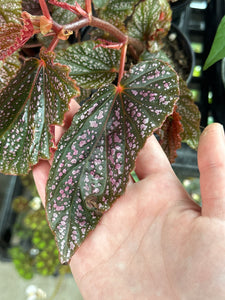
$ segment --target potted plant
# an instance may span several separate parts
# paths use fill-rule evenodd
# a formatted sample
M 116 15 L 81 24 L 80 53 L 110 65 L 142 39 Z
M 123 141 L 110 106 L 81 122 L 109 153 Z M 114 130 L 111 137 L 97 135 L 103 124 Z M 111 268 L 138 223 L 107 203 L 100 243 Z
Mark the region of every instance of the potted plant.
M 171 24 L 171 10 L 167 0 L 93 1 L 74 1 L 39 0 L 41 14 L 36 15 L 33 9 L 26 11 L 26 1 L 21 9 L 20 1 L 16 1 L 11 9 L 7 5 L 9 1 L 0 0 L 4 13 L 4 19 L 1 26 L 0 55 L 2 62 L 1 70 L 5 72 L 2 81 L 0 117 L 0 171 L 7 174 L 25 174 L 41 159 L 50 159 L 55 152 L 55 157 L 49 177 L 47 188 L 46 212 L 50 227 L 54 233 L 58 247 L 61 263 L 67 263 L 73 254 L 91 230 L 95 228 L 102 215 L 125 190 L 129 176 L 134 167 L 137 154 L 151 134 L 157 133 L 161 144 L 171 161 L 176 158 L 176 149 L 180 147 L 182 141 L 195 148 L 198 144 L 200 115 L 185 82 L 174 69 L 164 52 L 160 59 L 150 58 L 148 53 L 157 53 L 162 49 Z M 70 100 L 75 97 L 84 103 L 74 118 L 70 128 L 63 136 L 58 145 L 55 144 L 54 125 L 63 125 L 64 115 L 69 108 Z M 89 40 L 81 41 L 82 29 L 91 28 Z M 76 42 L 70 45 L 71 35 Z

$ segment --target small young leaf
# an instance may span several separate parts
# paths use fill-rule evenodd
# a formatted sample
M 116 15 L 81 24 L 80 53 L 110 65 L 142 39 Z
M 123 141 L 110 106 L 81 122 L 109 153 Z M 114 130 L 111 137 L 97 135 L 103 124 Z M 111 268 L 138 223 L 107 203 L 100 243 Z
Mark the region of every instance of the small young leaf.
M 154 49 L 154 44 L 168 33 L 171 23 L 171 17 L 172 13 L 170 7 L 167 0 L 147 0 L 140 3 L 136 8 L 131 20 L 128 25 L 129 35 L 142 41 L 148 42 L 148 47 Z M 159 50 L 158 47 L 157 45 L 157 50 Z
M 0 90 L 6 86 L 9 82 L 12 77 L 14 77 L 16 73 L 19 69 L 21 65 L 21 64 L 18 58 L 18 53 L 14 53 L 14 54 L 8 57 L 4 62 L 2 61 L 0 61 Z
M 50 159 L 50 148 L 53 144 L 49 130 L 50 124 L 62 124 L 63 120 L 64 114 L 68 109 L 68 104 L 71 98 L 77 95 L 77 89 L 73 80 L 68 77 L 68 67 L 53 63 L 54 54 L 50 52 L 45 52 L 42 50 L 40 54 L 41 60 L 33 58 L 26 61 L 24 65 L 17 74 L 10 82 L 0 93 L 0 136 L 0 171 L 7 174 L 25 174 L 29 171 L 30 167 L 38 162 L 39 158 Z
M 84 42 L 75 44 L 64 51 L 59 52 L 56 58 L 56 61 L 70 66 L 71 70 L 70 74 L 71 78 L 75 79 L 77 83 L 80 87 L 87 88 L 98 88 L 105 84 L 111 83 L 115 78 L 119 67 L 120 57 L 120 52 L 117 50 L 107 49 L 100 47 L 95 47 L 99 45 L 99 42 L 89 41 Z
M 124 191 L 128 181 L 130 173 L 134 167 L 135 159 L 138 152 L 143 146 L 147 137 L 160 127 L 167 117 L 173 112 L 173 108 L 178 97 L 178 88 L 177 75 L 171 68 L 160 61 L 137 63 L 121 81 L 120 93 L 113 84 L 104 86 L 97 91 L 88 102 L 84 104 L 74 118 L 71 127 L 63 136 L 58 145 L 53 164 L 51 169 L 47 186 L 47 196 L 46 209 L 50 226 L 55 235 L 62 263 L 68 262 L 75 251 L 86 237 L 89 232 L 95 228 L 101 216 Z
M 225 57 L 225 16 L 224 16 L 221 21 L 218 27 L 213 43 L 209 54 L 204 65 L 203 70 L 205 70 L 218 61 Z
M 174 162 L 177 155 L 176 150 L 180 148 L 181 146 L 181 133 L 183 132 L 183 128 L 181 122 L 180 123 L 181 117 L 175 110 L 172 115 L 168 117 L 161 128 L 160 128 L 158 134 L 159 132 L 160 139 L 159 141 L 171 164 L 172 163 Z
M 12 54 L 24 45 L 30 38 L 34 33 L 34 31 L 32 23 L 30 19 L 26 18 L 23 19 L 24 24 L 23 26 L 19 24 L 10 23 L 8 24 L 3 24 L 0 28 L 0 60 L 4 60 L 6 57 L 11 55 Z
M 0 27 L 5 23 L 9 23 L 20 24 L 20 19 L 22 11 L 22 9 L 21 0 L 13 0 L 15 1 L 9 0 L 0 0 Z
M 188 88 L 186 82 L 181 78 L 179 78 L 180 95 L 179 99 L 177 103 L 177 110 L 176 108 L 177 113 L 181 116 L 181 123 L 184 130 L 181 134 L 182 141 L 187 143 L 191 148 L 196 149 L 197 149 L 200 135 L 200 122 L 201 116 L 198 107 L 194 102 L 193 97 L 191 92 Z

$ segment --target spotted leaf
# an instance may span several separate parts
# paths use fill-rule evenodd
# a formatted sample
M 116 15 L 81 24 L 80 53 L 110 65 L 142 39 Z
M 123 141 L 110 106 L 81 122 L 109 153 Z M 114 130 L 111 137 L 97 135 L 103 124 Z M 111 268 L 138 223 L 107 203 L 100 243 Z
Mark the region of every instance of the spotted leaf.
M 23 18 L 23 26 L 19 24 L 10 23 L 6 24 L 2 24 L 0 28 L 0 60 L 4 60 L 7 56 L 9 56 L 24 45 L 33 35 L 34 33 L 34 29 L 31 20 L 27 18 Z
M 19 69 L 21 65 L 19 60 L 18 57 L 18 53 L 15 52 L 15 53 L 7 58 L 4 62 L 2 61 L 0 61 L 0 90 L 6 86 L 9 82 L 11 78 L 15 76 L 16 73 Z
M 135 10 L 131 20 L 128 25 L 128 31 L 130 36 L 146 42 L 148 43 L 148 48 L 152 51 L 159 50 L 159 42 L 168 32 L 170 28 L 171 22 L 171 18 L 172 12 L 169 5 L 168 0 L 147 0 L 140 3 Z
M 98 12 L 100 17 L 101 18 L 105 20 L 118 27 L 123 27 L 125 19 L 132 14 L 134 7 L 139 1 L 140 0 L 109 0 L 105 1 L 94 1 L 95 8 L 99 8 Z
M 200 120 L 201 116 L 198 107 L 194 102 L 193 98 L 192 93 L 188 88 L 186 83 L 181 77 L 179 80 L 180 94 L 179 101 L 178 99 L 177 106 L 177 111 L 181 117 L 181 123 L 184 130 L 181 134 L 182 141 L 186 142 L 191 148 L 196 149 L 197 149 L 200 135 Z
M 9 0 L 0 0 L 0 27 L 5 23 L 9 23 L 20 24 L 20 20 L 22 9 L 21 0 L 13 0 L 15 1 Z
M 50 226 L 55 235 L 62 263 L 68 262 L 76 249 L 82 242 L 90 231 L 94 229 L 103 213 L 108 210 L 115 200 L 124 193 L 130 173 L 134 167 L 135 159 L 138 152 L 143 146 L 147 137 L 162 125 L 167 116 L 171 114 L 178 97 L 178 85 L 176 73 L 167 65 L 160 61 L 144 62 L 134 66 L 122 80 L 119 90 L 112 84 L 104 86 L 97 91 L 88 102 L 84 104 L 74 118 L 71 127 L 63 136 L 58 146 L 50 173 L 47 188 L 47 198 L 46 209 Z
M 71 78 L 75 79 L 77 83 L 80 87 L 87 88 L 98 88 L 103 85 L 111 82 L 115 79 L 117 72 L 119 68 L 120 56 L 120 52 L 117 50 L 107 49 L 100 47 L 96 47 L 100 43 L 91 41 L 88 41 L 80 44 L 78 43 L 70 47 L 65 51 L 60 51 L 55 60 L 63 64 L 66 64 L 70 66 L 71 70 L 70 74 Z
M 68 77 L 68 67 L 53 63 L 54 54 L 50 52 L 45 52 L 42 50 L 40 54 L 41 60 L 34 58 L 27 60 L 15 77 L 10 82 L 0 93 L 0 172 L 8 174 L 26 174 L 32 165 L 36 164 L 40 158 L 46 159 L 50 158 L 50 147 L 53 146 L 52 138 L 49 131 L 50 124 L 62 124 L 64 114 L 68 109 L 68 103 L 73 96 L 77 95 L 77 89 L 73 80 Z
M 62 7 L 53 6 L 53 12 L 52 16 L 55 21 L 61 24 L 64 24 L 72 22 L 73 20 L 77 18 L 77 16 L 72 12 L 68 10 L 61 8 Z M 65 2 L 66 4 L 73 5 L 76 3 L 74 2 L 78 2 L 78 3 L 83 9 L 85 6 L 85 0 L 80 0 L 76 1 L 72 0 L 62 0 L 59 2 Z

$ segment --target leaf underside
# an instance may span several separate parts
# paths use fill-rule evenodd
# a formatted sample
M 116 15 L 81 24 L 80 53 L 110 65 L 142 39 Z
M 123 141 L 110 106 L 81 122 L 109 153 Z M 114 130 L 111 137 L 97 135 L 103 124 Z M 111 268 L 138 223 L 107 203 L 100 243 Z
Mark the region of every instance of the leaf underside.
M 159 141 L 170 162 L 170 163 L 174 163 L 176 156 L 177 158 L 177 152 L 175 151 L 181 147 L 181 133 L 183 132 L 183 128 L 181 122 L 180 123 L 181 117 L 175 110 L 172 115 L 167 118 L 163 125 L 159 130 L 160 141 L 159 139 Z
M 177 75 L 171 68 L 160 61 L 144 62 L 134 66 L 121 81 L 122 92 L 117 93 L 117 88 L 111 84 L 99 89 L 88 102 L 84 104 L 74 118 L 70 129 L 64 134 L 58 146 L 50 173 L 47 188 L 47 200 L 46 207 L 48 220 L 51 228 L 54 233 L 60 254 L 61 263 L 67 263 L 73 254 L 91 230 L 95 228 L 102 214 L 109 209 L 115 200 L 124 193 L 130 173 L 134 167 L 134 163 L 137 153 L 143 146 L 146 140 L 156 129 L 160 127 L 168 115 L 172 114 L 174 106 L 178 98 L 178 88 Z
M 41 60 L 33 58 L 26 61 L 15 77 L 9 83 L 0 93 L 0 172 L 7 174 L 27 174 L 31 166 L 37 163 L 40 158 L 46 159 L 50 159 L 50 147 L 54 146 L 49 129 L 50 125 L 55 124 L 62 125 L 64 114 L 68 109 L 68 104 L 71 98 L 77 95 L 77 89 L 73 80 L 69 79 L 68 74 L 68 67 L 53 63 L 54 53 L 41 51 L 40 55 Z
M 65 51 L 60 51 L 57 56 L 55 60 L 63 64 L 69 65 L 71 69 L 70 73 L 70 77 L 76 80 L 78 85 L 83 88 L 98 88 L 105 84 L 111 83 L 115 78 L 119 67 L 120 57 L 120 53 L 118 50 L 106 49 L 101 47 L 97 47 L 99 44 L 99 42 L 90 41 L 86 41 L 86 42 L 74 44 Z

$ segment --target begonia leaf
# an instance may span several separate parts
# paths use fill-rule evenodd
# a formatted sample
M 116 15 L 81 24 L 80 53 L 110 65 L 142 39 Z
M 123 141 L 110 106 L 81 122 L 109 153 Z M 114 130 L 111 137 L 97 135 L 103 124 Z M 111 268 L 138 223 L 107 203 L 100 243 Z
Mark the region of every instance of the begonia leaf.
M 13 0 L 15 1 L 7 0 L 0 0 L 0 27 L 5 23 L 9 23 L 20 24 L 20 19 L 22 11 L 22 7 L 21 0 Z
M 51 228 L 54 232 L 62 263 L 67 263 L 91 230 L 95 228 L 102 214 L 109 209 L 114 201 L 124 192 L 138 152 L 143 146 L 148 136 L 163 124 L 168 115 L 172 114 L 179 92 L 177 75 L 172 68 L 160 61 L 142 62 L 132 67 L 130 72 L 126 73 L 121 82 L 119 89 L 112 84 L 101 87 L 92 97 L 89 101 L 85 103 L 74 117 L 72 124 L 68 131 L 64 134 L 59 143 L 50 172 L 47 187 L 47 197 L 46 208 L 48 220 Z
M 181 122 L 181 117 L 175 110 L 172 115 L 168 117 L 161 128 L 160 128 L 158 134 L 159 132 L 160 139 L 159 141 L 171 164 L 172 163 L 174 162 L 176 157 L 177 157 L 177 152 L 175 151 L 181 147 L 181 142 L 182 138 L 181 137 L 181 133 L 183 132 L 183 128 Z
M 31 38 L 34 33 L 34 29 L 31 20 L 27 18 L 23 18 L 23 26 L 19 24 L 10 23 L 6 24 L 6 23 L 1 25 L 0 30 L 0 60 L 4 60 L 7 56 L 9 56 L 19 49 L 20 48 Z
M 15 76 L 16 73 L 19 69 L 21 65 L 21 64 L 18 57 L 18 53 L 15 52 L 14 54 L 8 57 L 7 57 L 5 61 L 0 61 L 0 90 L 6 86 L 9 82 L 11 78 Z
M 177 111 L 181 117 L 181 123 L 184 130 L 181 134 L 182 141 L 187 143 L 191 148 L 196 149 L 197 149 L 200 135 L 200 120 L 201 116 L 198 107 L 194 102 L 193 96 L 191 91 L 189 90 L 185 81 L 181 78 L 179 78 L 180 95 L 179 99 L 177 103 Z
M 64 51 L 59 52 L 55 60 L 63 64 L 69 65 L 71 69 L 70 77 L 76 80 L 77 84 L 81 87 L 86 88 L 98 88 L 104 84 L 110 83 L 116 78 L 117 72 L 119 68 L 120 56 L 120 52 L 117 50 L 107 49 L 100 47 L 95 47 L 99 45 L 99 42 L 89 41 L 84 42 L 75 44 Z
M 156 43 L 157 43 L 157 52 L 159 47 L 158 43 L 168 32 L 170 28 L 171 22 L 171 17 L 172 13 L 169 4 L 167 0 L 147 0 L 140 3 L 136 8 L 131 20 L 128 25 L 129 36 L 136 38 L 142 41 L 148 42 L 148 48 L 153 51 Z
M 77 18 L 76 14 L 68 10 L 61 8 L 62 7 L 53 6 L 53 11 L 52 16 L 55 21 L 61 24 L 64 24 L 72 22 L 73 20 Z M 65 2 L 65 3 L 70 5 L 74 5 L 76 1 L 83 9 L 85 6 L 85 0 L 76 0 L 78 1 L 70 0 L 62 0 L 59 2 Z
M 26 61 L 15 77 L 9 83 L 0 93 L 0 172 L 8 174 L 25 174 L 29 172 L 30 167 L 38 162 L 39 158 L 50 159 L 50 147 L 54 146 L 49 129 L 50 125 L 55 124 L 62 124 L 63 120 L 64 114 L 68 109 L 68 104 L 71 98 L 77 95 L 77 88 L 74 81 L 68 77 L 69 68 L 58 64 L 54 64 L 54 53 L 42 50 L 40 54 L 41 59 L 32 58 Z
M 134 7 L 139 1 L 140 0 L 110 0 L 106 1 L 94 1 L 94 3 L 99 10 L 98 11 L 99 17 L 105 20 L 118 27 L 123 27 L 125 19 L 132 14 Z

